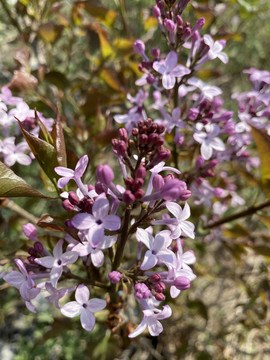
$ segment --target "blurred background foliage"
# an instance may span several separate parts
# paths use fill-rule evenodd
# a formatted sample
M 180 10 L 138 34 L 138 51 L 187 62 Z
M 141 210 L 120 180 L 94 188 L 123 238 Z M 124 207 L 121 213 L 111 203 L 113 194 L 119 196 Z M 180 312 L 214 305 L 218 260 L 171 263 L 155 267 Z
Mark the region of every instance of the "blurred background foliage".
M 165 330 L 159 338 L 141 337 L 131 342 L 125 336 L 129 324 L 114 335 L 101 324 L 105 317 L 101 312 L 99 324 L 92 333 L 83 332 L 78 322 L 61 317 L 57 311 L 44 305 L 36 317 L 28 312 L 14 290 L 1 283 L 0 288 L 1 311 L 0 316 L 0 358 L 5 360 L 88 359 L 141 359 L 185 359 L 189 360 L 228 359 L 270 359 L 270 312 L 269 272 L 270 250 L 269 241 L 270 213 L 266 211 L 229 224 L 223 230 L 215 229 L 210 233 L 198 226 L 198 237 L 187 245 L 195 251 L 197 258 L 195 272 L 198 277 L 187 294 L 183 293 L 173 304 L 173 317 L 164 323 Z M 31 108 L 35 107 L 45 115 L 55 117 L 57 102 L 60 108 L 69 155 L 69 165 L 73 165 L 78 156 L 87 153 L 91 159 L 90 170 L 94 173 L 95 166 L 106 158 L 109 163 L 112 159 L 109 141 L 116 135 L 112 115 L 126 111 L 126 93 L 136 94 L 134 82 L 140 75 L 138 68 L 139 60 L 132 50 L 134 39 L 139 38 L 146 42 L 147 51 L 154 46 L 166 51 L 166 45 L 151 15 L 153 1 L 147 0 L 84 1 L 0 0 L 0 85 L 8 84 L 11 90 L 23 97 Z M 269 70 L 270 2 L 266 0 L 203 0 L 190 2 L 183 18 L 191 23 L 203 16 L 207 21 L 202 33 L 209 33 L 216 39 L 227 39 L 226 51 L 230 59 L 229 64 L 225 66 L 219 62 L 213 62 L 201 69 L 198 76 L 222 88 L 226 107 L 237 110 L 236 102 L 231 101 L 231 93 L 249 90 L 248 78 L 242 75 L 243 70 L 252 67 Z M 0 265 L 4 266 L 12 259 L 16 249 L 27 250 L 26 238 L 22 235 L 21 226 L 31 220 L 31 213 L 37 218 L 46 213 L 59 214 L 60 210 L 54 201 L 27 199 L 16 199 L 16 203 L 30 214 L 28 219 L 15 209 L 12 201 L 2 201 L 0 212 Z M 260 183 L 258 179 L 236 171 L 234 180 L 242 190 L 248 206 L 253 205 L 258 198 L 263 196 L 259 188 Z M 34 162 L 29 168 L 14 166 L 13 170 L 38 190 L 44 189 L 37 166 Z M 201 214 L 202 208 L 194 208 L 194 219 Z

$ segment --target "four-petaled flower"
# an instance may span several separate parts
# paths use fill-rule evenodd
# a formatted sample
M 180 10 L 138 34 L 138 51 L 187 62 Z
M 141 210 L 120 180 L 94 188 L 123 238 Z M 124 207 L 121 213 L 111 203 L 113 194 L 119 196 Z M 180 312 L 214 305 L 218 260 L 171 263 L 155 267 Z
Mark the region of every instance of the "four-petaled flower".
M 213 153 L 213 149 L 219 151 L 224 151 L 225 149 L 225 145 L 221 139 L 216 136 L 218 136 L 220 132 L 220 127 L 215 124 L 206 124 L 205 127 L 206 132 L 202 131 L 195 132 L 193 136 L 196 141 L 201 144 L 201 153 L 202 157 L 206 160 L 210 159 Z
M 171 316 L 172 315 L 172 311 L 169 305 L 165 305 L 162 310 L 154 309 L 156 310 L 149 309 L 143 310 L 143 312 L 144 316 L 142 321 L 139 325 L 133 332 L 128 335 L 130 338 L 134 338 L 140 334 L 148 327 L 149 332 L 151 336 L 157 336 L 163 331 L 163 327 L 159 320 L 165 319 Z
M 170 232 L 167 230 L 162 231 L 156 234 L 155 238 L 147 231 L 139 227 L 136 232 L 136 236 L 138 241 L 144 244 L 148 249 L 145 254 L 144 259 L 140 267 L 142 271 L 143 270 L 147 270 L 155 266 L 159 261 L 169 265 L 173 263 L 175 259 L 175 255 L 172 251 L 168 249 L 172 241 L 170 236 Z
M 74 216 L 71 221 L 74 227 L 80 230 L 88 230 L 88 240 L 93 247 L 97 247 L 104 239 L 104 229 L 112 231 L 118 230 L 121 225 L 121 221 L 120 217 L 116 215 L 108 214 L 110 207 L 109 201 L 107 199 L 102 193 L 96 200 L 93 205 L 92 210 L 92 215 L 87 213 L 80 213 Z
M 60 240 L 59 240 L 55 247 L 53 251 L 53 256 L 48 256 L 40 258 L 36 258 L 35 261 L 37 264 L 41 265 L 46 268 L 50 268 L 52 269 L 50 273 L 50 279 L 52 286 L 56 288 L 58 281 L 61 276 L 64 267 L 75 262 L 78 258 L 78 254 L 77 253 L 73 251 L 69 251 L 64 253 L 62 249 L 64 240 L 62 239 Z
M 165 60 L 161 61 L 155 61 L 153 64 L 153 69 L 159 73 L 162 74 L 162 84 L 165 89 L 171 89 L 175 86 L 176 78 L 180 78 L 190 73 L 191 72 L 189 69 L 182 65 L 177 65 L 178 60 L 177 53 L 174 51 L 170 51 Z
M 95 325 L 95 317 L 93 313 L 103 310 L 106 306 L 106 301 L 101 299 L 94 298 L 89 301 L 90 294 L 89 290 L 86 286 L 81 284 L 77 288 L 75 293 L 75 297 L 76 301 L 71 301 L 64 305 L 61 309 L 62 314 L 68 317 L 72 318 L 80 315 L 81 324 L 84 329 L 88 331 L 92 331 Z

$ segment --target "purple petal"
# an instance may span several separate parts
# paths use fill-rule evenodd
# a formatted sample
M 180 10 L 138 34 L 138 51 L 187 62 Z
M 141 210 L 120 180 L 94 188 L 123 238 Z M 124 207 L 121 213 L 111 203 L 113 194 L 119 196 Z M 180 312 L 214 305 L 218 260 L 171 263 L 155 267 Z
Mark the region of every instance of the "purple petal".
M 75 298 L 78 303 L 78 304 L 82 305 L 87 303 L 89 299 L 90 295 L 90 292 L 87 286 L 80 284 L 77 288 L 75 294 Z
M 165 61 L 159 61 L 161 62 L 155 61 L 153 64 L 153 69 L 159 73 L 162 74 L 164 74 L 166 70 L 166 66 L 164 62 Z
M 175 77 L 169 74 L 163 74 L 162 79 L 162 84 L 164 88 L 168 90 L 173 88 L 175 84 L 176 80 L 175 81 Z
M 209 160 L 211 158 L 213 151 L 211 146 L 205 144 L 205 142 L 203 142 L 201 146 L 201 153 L 202 157 L 206 160 Z
M 89 156 L 85 155 L 81 158 L 80 158 L 75 168 L 74 175 L 77 178 L 81 178 L 85 171 L 87 167 L 88 161 L 88 157 Z
M 58 188 L 63 189 L 67 184 L 73 177 L 62 177 L 64 178 L 60 178 L 57 183 Z
M 117 240 L 117 236 L 106 236 L 105 235 L 104 240 L 102 243 L 99 247 L 101 249 L 106 249 L 111 247 L 115 244 Z
M 183 77 L 185 75 L 190 74 L 191 71 L 187 68 L 181 65 L 178 65 L 170 72 L 172 76 L 179 77 Z
M 82 308 L 81 312 L 81 316 L 80 318 L 81 324 L 84 329 L 88 331 L 92 331 L 95 325 L 95 318 L 91 311 L 90 311 L 87 309 Z
M 57 167 L 54 169 L 57 174 L 61 176 L 66 177 L 72 178 L 74 175 L 74 171 L 68 168 L 62 167 Z
M 166 202 L 166 206 L 169 211 L 174 215 L 176 219 L 179 219 L 180 218 L 182 214 L 182 210 L 181 206 L 176 203 L 172 202 Z
M 88 235 L 89 240 L 92 246 L 92 247 L 96 247 L 103 242 L 104 238 L 104 228 L 99 226 L 92 226 L 94 227 L 90 228 Z
M 50 278 L 52 286 L 56 288 L 57 286 L 58 281 L 61 276 L 63 269 L 62 267 L 53 267 L 50 273 Z
M 72 218 L 71 222 L 74 227 L 80 230 L 84 230 L 89 229 L 94 223 L 95 225 L 95 220 L 93 216 L 89 214 L 85 213 L 79 213 Z
M 65 253 L 61 256 L 62 264 L 63 262 L 63 266 L 71 264 L 75 262 L 78 258 L 78 254 L 74 251 L 69 251 Z
M 195 238 L 194 230 L 195 226 L 191 222 L 187 221 L 183 221 L 180 226 L 181 226 L 183 232 L 185 236 L 187 236 L 193 239 Z
M 92 249 L 91 245 L 87 242 L 86 242 L 81 243 L 83 244 L 79 243 L 75 246 L 72 249 L 73 252 L 77 252 L 79 256 L 86 256 L 91 253 Z
M 136 235 L 136 237 L 138 241 L 143 243 L 149 249 L 151 249 L 152 248 L 152 244 L 154 240 L 153 236 L 147 231 L 141 228 L 137 228 Z
M 178 57 L 176 52 L 172 51 L 170 51 L 166 58 L 165 62 L 166 66 L 166 71 L 169 72 L 173 70 L 177 64 L 178 60 Z
M 155 266 L 157 262 L 157 257 L 154 255 L 152 253 L 149 249 L 145 254 L 143 262 L 140 267 L 141 270 L 148 270 Z
M 163 327 L 161 323 L 157 320 L 154 318 L 150 318 L 147 320 L 148 324 L 148 329 L 151 336 L 157 336 L 163 331 Z
M 30 157 L 28 155 L 24 154 L 16 154 L 16 156 L 17 162 L 21 164 L 22 165 L 30 165 L 32 161 Z
M 94 202 L 92 210 L 93 216 L 97 219 L 103 220 L 105 218 L 109 211 L 109 206 L 110 208 L 109 202 L 106 198 L 102 197 L 100 197 Z
M 94 313 L 103 310 L 106 306 L 107 304 L 105 300 L 96 298 L 94 298 L 90 300 L 87 305 L 88 305 L 89 310 Z
M 161 250 L 157 255 L 159 261 L 165 264 L 171 265 L 173 264 L 175 260 L 175 256 L 173 252 L 169 250 Z
M 102 251 L 100 250 L 94 250 L 91 254 L 91 258 L 92 262 L 95 267 L 101 267 L 103 265 L 104 261 L 104 255 Z
M 119 216 L 115 215 L 108 215 L 104 218 L 103 222 L 104 228 L 108 230 L 113 231 L 118 230 L 121 226 L 121 220 Z
M 60 259 L 60 258 L 63 253 L 62 249 L 64 241 L 63 239 L 60 239 L 57 243 L 53 250 L 53 256 L 58 259 Z
M 178 297 L 179 293 L 180 295 L 181 290 L 177 289 L 175 286 L 171 286 L 170 290 L 170 294 L 172 298 L 174 298 Z
M 141 334 L 142 333 L 143 333 L 147 326 L 147 323 L 145 319 L 142 320 L 142 321 L 136 329 L 128 335 L 129 338 L 133 338 Z
M 69 302 L 66 304 L 60 309 L 63 315 L 71 318 L 75 317 L 79 315 L 80 315 L 81 311 L 82 308 L 80 304 L 79 304 L 75 301 L 71 301 L 73 302 Z
M 15 259 L 14 261 L 20 272 L 26 276 L 28 275 L 27 271 L 23 262 L 21 262 L 23 261 L 19 259 Z
M 160 313 L 156 315 L 156 319 L 160 320 L 165 319 L 171 316 L 172 315 L 172 311 L 169 305 L 165 305 L 163 308 L 163 309 Z
M 21 273 L 17 271 L 11 271 L 11 272 L 4 276 L 3 279 L 11 286 L 15 287 L 19 289 L 22 284 L 25 280 L 25 276 Z
M 55 260 L 55 258 L 51 256 L 45 256 L 47 257 L 37 258 L 36 257 L 35 262 L 38 264 L 43 266 L 44 267 L 48 268 L 52 268 L 54 264 Z
M 25 301 L 25 306 L 26 304 L 27 309 L 33 313 L 37 313 L 35 306 L 30 302 L 32 301 Z

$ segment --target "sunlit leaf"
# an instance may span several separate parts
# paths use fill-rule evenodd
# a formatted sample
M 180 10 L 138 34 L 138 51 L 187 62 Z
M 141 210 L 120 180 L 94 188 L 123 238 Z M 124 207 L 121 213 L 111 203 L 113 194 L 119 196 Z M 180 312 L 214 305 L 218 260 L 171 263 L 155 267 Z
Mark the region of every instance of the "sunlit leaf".
M 14 173 L 11 169 L 1 162 L 0 163 L 0 197 L 28 197 L 47 198 L 51 198 L 41 193 L 37 190 L 32 187 L 28 184 L 21 178 Z
M 252 248 L 257 254 L 267 256 L 269 257 L 270 255 L 270 247 L 268 246 L 260 245 L 258 246 L 253 246 Z
M 105 37 L 103 32 L 99 31 L 98 32 L 99 39 L 100 41 L 100 45 L 101 51 L 103 58 L 106 58 L 111 56 L 114 55 L 114 51 L 109 42 L 107 38 Z
M 49 43 L 54 43 L 60 38 L 64 27 L 61 25 L 55 24 L 54 22 L 50 21 L 46 23 L 41 25 L 40 26 L 38 30 L 38 34 L 42 39 L 44 42 Z
M 106 8 L 102 6 L 93 5 L 93 3 L 89 1 L 86 1 L 84 6 L 85 10 L 91 15 L 99 20 L 105 25 L 109 27 L 113 24 L 117 15 L 117 13 L 111 9 Z
M 124 54 L 129 53 L 133 51 L 133 47 L 134 41 L 136 39 L 131 38 L 133 39 L 119 38 L 115 38 L 113 42 L 113 47 L 117 50 L 117 54 L 118 53 Z
M 269 136 L 264 132 L 263 131 L 256 128 L 252 127 L 252 133 L 257 149 L 258 150 L 261 162 L 261 174 L 263 189 L 268 196 L 269 198 L 270 196 L 270 160 L 269 162 L 270 156 L 270 136 Z
M 246 237 L 250 235 L 249 231 L 242 225 L 238 223 L 237 223 L 232 226 L 233 227 L 227 228 L 223 231 L 225 232 L 223 232 L 226 237 L 233 238 Z
M 109 86 L 113 89 L 120 92 L 124 92 L 124 90 L 117 76 L 117 72 L 115 70 L 111 69 L 103 68 L 100 73 L 100 76 L 107 84 Z
M 146 31 L 147 31 L 153 27 L 157 26 L 157 21 L 155 17 L 154 17 L 151 16 L 147 18 L 143 20 L 143 24 Z
M 270 217 L 268 216 L 263 215 L 259 215 L 260 220 L 269 228 L 270 228 Z

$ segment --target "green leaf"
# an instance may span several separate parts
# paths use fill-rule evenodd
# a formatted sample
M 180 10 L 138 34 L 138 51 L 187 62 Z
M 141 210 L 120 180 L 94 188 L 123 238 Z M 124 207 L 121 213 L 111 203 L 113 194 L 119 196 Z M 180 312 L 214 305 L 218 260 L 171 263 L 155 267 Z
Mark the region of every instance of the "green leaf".
M 45 80 L 54 85 L 59 89 L 63 90 L 64 91 L 69 86 L 69 82 L 66 76 L 62 73 L 58 71 L 51 71 L 45 74 Z
M 61 116 L 58 107 L 57 108 L 57 114 L 56 121 L 53 128 L 52 133 L 53 140 L 55 149 L 56 149 L 56 154 L 58 163 L 60 166 L 67 167 L 67 158 L 65 142 L 63 130 L 61 122 Z
M 32 187 L 28 184 L 21 178 L 14 173 L 13 171 L 0 161 L 0 197 L 32 197 L 52 199 L 52 198 L 45 195 L 41 193 L 37 190 Z
M 20 121 L 18 120 L 22 133 L 36 159 L 43 170 L 54 185 L 58 192 L 58 189 L 56 183 L 59 176 L 55 173 L 54 168 L 58 166 L 57 156 L 55 148 L 52 145 L 41 139 L 36 137 L 24 129 Z
M 261 162 L 261 176 L 263 188 L 263 189 L 269 198 L 270 196 L 270 161 L 269 163 L 270 155 L 270 136 L 269 136 L 264 132 L 263 131 L 253 127 L 251 127 L 252 129 L 252 133 L 257 149 L 258 150 Z

